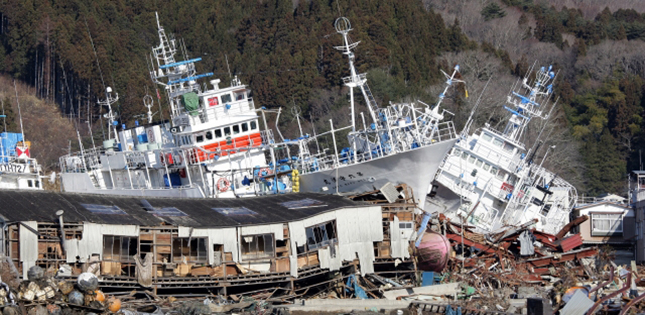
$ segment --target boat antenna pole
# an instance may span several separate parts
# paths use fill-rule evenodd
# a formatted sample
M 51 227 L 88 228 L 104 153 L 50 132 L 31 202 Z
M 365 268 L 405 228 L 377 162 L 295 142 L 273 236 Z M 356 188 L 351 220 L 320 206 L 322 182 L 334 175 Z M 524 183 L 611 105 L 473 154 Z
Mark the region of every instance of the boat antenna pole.
M 16 100 L 18 108 L 19 119 L 21 132 L 22 136 L 23 146 L 25 143 L 25 138 L 24 134 L 23 123 L 21 114 L 21 110 L 19 102 L 17 88 L 15 80 L 13 80 L 15 93 L 16 95 Z
M 6 117 L 4 107 L 4 100 L 2 99 L 0 99 L 0 101 L 2 105 L 2 115 L 4 127 L 4 132 L 6 135 Z M 2 153 L 2 159 L 1 163 L 4 163 L 5 161 L 5 152 L 4 148 L 3 143 L 4 142 L 0 141 L 0 149 Z
M 469 117 L 465 126 L 462 131 L 461 136 L 465 136 L 465 135 L 469 134 L 469 129 L 473 122 L 473 118 L 474 114 L 480 103 L 483 95 L 486 90 L 489 83 L 492 78 L 492 76 L 491 75 L 486 83 L 475 104 L 475 105 L 471 111 Z

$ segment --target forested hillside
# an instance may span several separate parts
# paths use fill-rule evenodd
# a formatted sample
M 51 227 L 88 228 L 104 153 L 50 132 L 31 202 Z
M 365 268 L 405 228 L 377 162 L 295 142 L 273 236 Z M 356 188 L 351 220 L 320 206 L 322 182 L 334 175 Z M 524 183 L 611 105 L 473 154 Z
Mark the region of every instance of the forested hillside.
M 118 111 L 122 121 L 130 125 L 144 110 L 142 99 L 145 94 L 156 95 L 155 87 L 150 80 L 146 60 L 151 47 L 157 44 L 155 11 L 166 30 L 184 40 L 189 57 L 201 57 L 197 72 L 212 72 L 225 83 L 236 75 L 252 88 L 256 105 L 285 108 L 300 107 L 309 130 L 312 121 L 320 131 L 331 117 L 340 126 L 348 121 L 347 96 L 341 85 L 341 77 L 347 74 L 347 59 L 332 47 L 342 42 L 332 26 L 338 16 L 347 16 L 353 25 L 352 39 L 361 42 L 357 50 L 357 66 L 361 72 L 368 72 L 371 86 L 380 102 L 416 98 L 432 103 L 442 80 L 439 69 L 449 70 L 459 62 L 471 97 L 466 100 L 463 89 L 452 93 L 445 105 L 454 112 L 457 125 L 461 127 L 489 78 L 493 78 L 482 98 L 476 123 L 502 124 L 505 114 L 500 105 L 511 86 L 536 60 L 541 65 L 553 64 L 560 73 L 556 87 L 559 98 L 558 109 L 547 127 L 550 143 L 558 146 L 545 163 L 585 193 L 624 192 L 624 177 L 629 169 L 638 168 L 639 151 L 645 140 L 643 123 L 645 63 L 645 16 L 634 3 L 627 0 L 612 1 L 610 8 L 599 7 L 603 1 L 566 1 L 570 9 L 555 1 L 507 0 L 414 0 L 380 1 L 260 0 L 218 1 L 188 0 L 89 1 L 67 0 L 4 0 L 0 6 L 0 71 L 28 84 L 36 96 L 56 105 L 72 126 L 76 126 L 88 142 L 90 125 L 97 141 L 102 139 L 100 114 L 106 112 L 95 104 L 107 85 L 119 93 Z M 295 122 L 287 109 L 280 122 L 286 126 Z M 546 122 L 537 122 L 527 137 L 533 137 Z

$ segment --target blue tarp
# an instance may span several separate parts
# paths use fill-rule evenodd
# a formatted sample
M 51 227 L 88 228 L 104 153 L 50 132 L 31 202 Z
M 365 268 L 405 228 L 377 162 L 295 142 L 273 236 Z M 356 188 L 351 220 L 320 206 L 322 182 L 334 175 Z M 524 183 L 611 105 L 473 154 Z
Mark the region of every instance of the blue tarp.
M 179 173 L 171 173 L 170 176 L 170 183 L 169 184 L 167 173 L 163 175 L 164 181 L 166 187 L 170 187 L 170 185 L 169 185 L 171 182 L 173 187 L 178 187 L 182 185 Z
M 359 298 L 362 299 L 368 299 L 368 297 L 365 291 L 358 285 L 357 280 L 353 274 L 351 275 L 350 275 L 347 281 L 346 286 L 349 288 L 353 288 L 354 290 L 354 295 Z M 347 290 L 346 288 L 347 292 L 349 292 L 348 288 Z
M 0 152 L 4 158 L 1 160 L 5 163 L 8 159 L 7 156 L 16 156 L 16 150 L 15 150 L 17 143 L 23 140 L 21 133 L 2 132 L 4 133 L 0 133 L 0 139 L 2 146 L 2 151 Z

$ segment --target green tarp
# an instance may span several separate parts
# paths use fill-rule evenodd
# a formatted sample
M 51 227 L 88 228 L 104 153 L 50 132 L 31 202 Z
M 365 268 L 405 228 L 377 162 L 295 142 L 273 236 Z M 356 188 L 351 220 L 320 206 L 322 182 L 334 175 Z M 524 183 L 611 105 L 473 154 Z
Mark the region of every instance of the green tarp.
M 182 96 L 182 100 L 185 110 L 191 114 L 192 116 L 199 115 L 198 108 L 199 110 L 199 99 L 196 93 L 192 92 L 181 95 Z

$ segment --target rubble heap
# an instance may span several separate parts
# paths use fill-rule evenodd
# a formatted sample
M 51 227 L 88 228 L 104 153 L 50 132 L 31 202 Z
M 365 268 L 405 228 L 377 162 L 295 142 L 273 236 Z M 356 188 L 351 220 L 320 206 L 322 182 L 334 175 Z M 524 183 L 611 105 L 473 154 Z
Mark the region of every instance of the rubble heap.
M 585 215 L 571 222 L 555 235 L 533 229 L 534 221 L 493 234 L 474 233 L 474 227 L 460 224 L 439 215 L 431 220 L 428 233 L 439 233 L 449 240 L 452 249 L 448 265 L 439 275 L 435 291 L 441 295 L 417 295 L 401 296 L 397 298 L 416 300 L 412 307 L 428 311 L 428 305 L 443 305 L 440 312 L 445 311 L 447 303 L 453 309 L 460 307 L 465 310 L 488 310 L 496 312 L 521 313 L 523 308 L 549 309 L 549 314 L 558 311 L 562 314 L 589 314 L 600 311 L 626 313 L 631 307 L 644 308 L 638 302 L 645 298 L 645 287 L 638 287 L 645 279 L 641 280 L 639 270 L 634 262 L 629 266 L 617 266 L 613 261 L 611 248 L 584 247 L 580 233 L 571 233 L 572 228 L 589 219 Z M 439 289 L 453 284 L 454 291 Z

